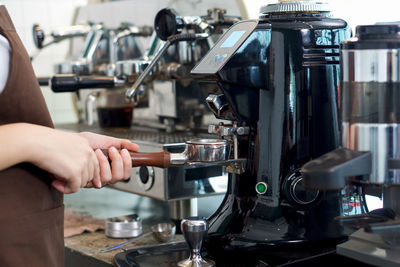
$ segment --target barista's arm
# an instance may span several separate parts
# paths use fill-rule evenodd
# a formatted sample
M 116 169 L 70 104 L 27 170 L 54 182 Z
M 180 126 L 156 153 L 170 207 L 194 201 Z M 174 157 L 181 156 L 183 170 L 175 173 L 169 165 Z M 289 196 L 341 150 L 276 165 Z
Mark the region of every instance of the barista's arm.
M 78 134 L 65 132 L 46 127 L 24 123 L 14 123 L 0 126 L 0 145 L 1 149 L 0 160 L 0 170 L 2 170 L 22 162 L 29 162 L 55 175 L 57 179 L 52 183 L 56 189 L 64 193 L 72 193 L 89 184 L 99 187 L 109 182 L 115 182 L 129 177 L 131 165 L 131 159 L 127 149 L 131 151 L 137 151 L 138 146 L 128 141 L 89 133 L 82 133 Z M 109 148 L 109 157 L 112 165 L 99 150 L 93 151 L 97 148 Z M 120 152 L 115 148 L 122 149 Z

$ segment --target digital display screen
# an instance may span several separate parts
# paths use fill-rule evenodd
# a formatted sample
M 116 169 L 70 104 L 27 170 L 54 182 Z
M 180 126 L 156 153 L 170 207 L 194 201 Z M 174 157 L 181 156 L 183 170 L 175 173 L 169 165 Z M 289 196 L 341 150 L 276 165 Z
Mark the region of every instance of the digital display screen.
M 241 37 L 245 32 L 244 30 L 240 31 L 233 31 L 229 37 L 224 41 L 220 47 L 223 48 L 228 48 L 233 47 L 236 43 Z

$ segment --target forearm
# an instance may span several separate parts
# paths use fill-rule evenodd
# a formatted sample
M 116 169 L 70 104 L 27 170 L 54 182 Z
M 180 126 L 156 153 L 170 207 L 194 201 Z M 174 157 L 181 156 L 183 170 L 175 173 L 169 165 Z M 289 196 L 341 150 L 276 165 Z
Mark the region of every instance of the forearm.
M 13 124 L 8 124 L 0 126 L 0 145 L 1 149 L 0 160 L 0 170 L 2 170 L 17 164 L 24 162 L 31 161 L 32 147 L 32 138 L 34 138 L 29 132 L 36 127 L 42 127 L 34 125 L 25 123 L 15 123 Z
M 89 133 L 70 133 L 38 125 L 23 123 L 14 123 L 0 126 L 0 146 L 1 150 L 0 159 L 0 171 L 7 168 L 23 162 L 29 162 L 37 166 L 42 169 L 54 174 L 55 180 L 51 183 L 56 189 L 64 193 L 69 193 L 76 192 L 79 188 L 91 185 L 100 188 L 103 183 L 113 183 L 125 179 L 130 176 L 132 164 L 130 155 L 128 151 L 138 151 L 138 146 L 130 141 Z M 95 152 L 94 150 L 100 148 L 109 148 L 109 158 L 111 162 L 99 151 Z M 121 149 L 120 153 L 117 149 Z

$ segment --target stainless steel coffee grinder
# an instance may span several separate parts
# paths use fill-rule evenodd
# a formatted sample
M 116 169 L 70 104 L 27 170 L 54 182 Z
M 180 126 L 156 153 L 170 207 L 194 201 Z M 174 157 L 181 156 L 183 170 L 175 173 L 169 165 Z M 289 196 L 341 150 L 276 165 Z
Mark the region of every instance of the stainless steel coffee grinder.
M 260 20 L 243 21 L 232 26 L 193 70 L 192 74 L 202 81 L 202 88 L 207 95 L 207 103 L 217 118 L 228 120 L 233 124 L 211 126 L 209 130 L 227 139 L 233 139 L 235 158 L 247 160 L 230 169 L 228 190 L 224 200 L 217 212 L 209 219 L 210 227 L 206 247 L 217 262 L 229 259 L 246 260 L 246 266 L 256 265 L 256 259 L 265 259 L 273 265 L 285 262 L 290 258 L 299 258 L 331 248 L 343 238 L 341 228 L 333 223 L 333 218 L 341 214 L 340 193 L 303 189 L 300 167 L 312 159 L 336 148 L 339 144 L 338 104 L 339 70 L 339 44 L 350 37 L 350 30 L 344 20 L 332 18 L 327 4 L 311 1 L 282 2 L 262 7 Z
M 381 266 L 398 266 L 400 262 L 400 222 L 398 218 L 400 211 L 400 81 L 400 37 L 400 26 L 396 24 L 389 25 L 377 24 L 378 25 L 357 26 L 355 38 L 341 43 L 341 93 L 342 147 L 308 163 L 303 168 L 305 186 L 325 190 L 340 190 L 345 187 L 351 186 L 360 188 L 362 204 L 365 208 L 365 214 L 336 219 L 359 230 L 351 235 L 348 242 L 338 245 L 337 249 L 338 253 L 366 263 Z M 376 191 L 383 199 L 383 208 L 368 212 L 363 195 L 370 191 Z

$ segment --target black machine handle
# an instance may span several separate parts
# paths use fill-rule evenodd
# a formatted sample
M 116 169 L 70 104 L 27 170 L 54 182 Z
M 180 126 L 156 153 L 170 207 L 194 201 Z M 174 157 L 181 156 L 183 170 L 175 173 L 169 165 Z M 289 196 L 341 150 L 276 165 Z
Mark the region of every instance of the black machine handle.
M 184 26 L 184 22 L 183 20 L 174 9 L 169 8 L 165 8 L 161 10 L 156 14 L 156 15 L 154 23 L 154 28 L 159 38 L 164 41 L 167 41 L 168 37 L 181 33 Z
M 38 77 L 37 79 L 40 86 L 48 86 L 49 84 L 50 77 Z
M 346 185 L 346 178 L 350 176 L 357 176 L 368 175 L 371 173 L 372 165 L 372 155 L 370 151 L 366 152 L 350 150 L 345 148 L 339 148 L 307 163 L 302 168 L 303 182 L 305 187 L 310 188 L 314 188 L 324 190 L 335 190 L 344 188 Z
M 57 93 L 64 92 L 75 92 L 81 89 L 106 88 L 113 88 L 115 85 L 115 78 L 112 76 L 88 76 L 66 75 L 57 75 L 52 77 L 50 82 L 52 91 Z

